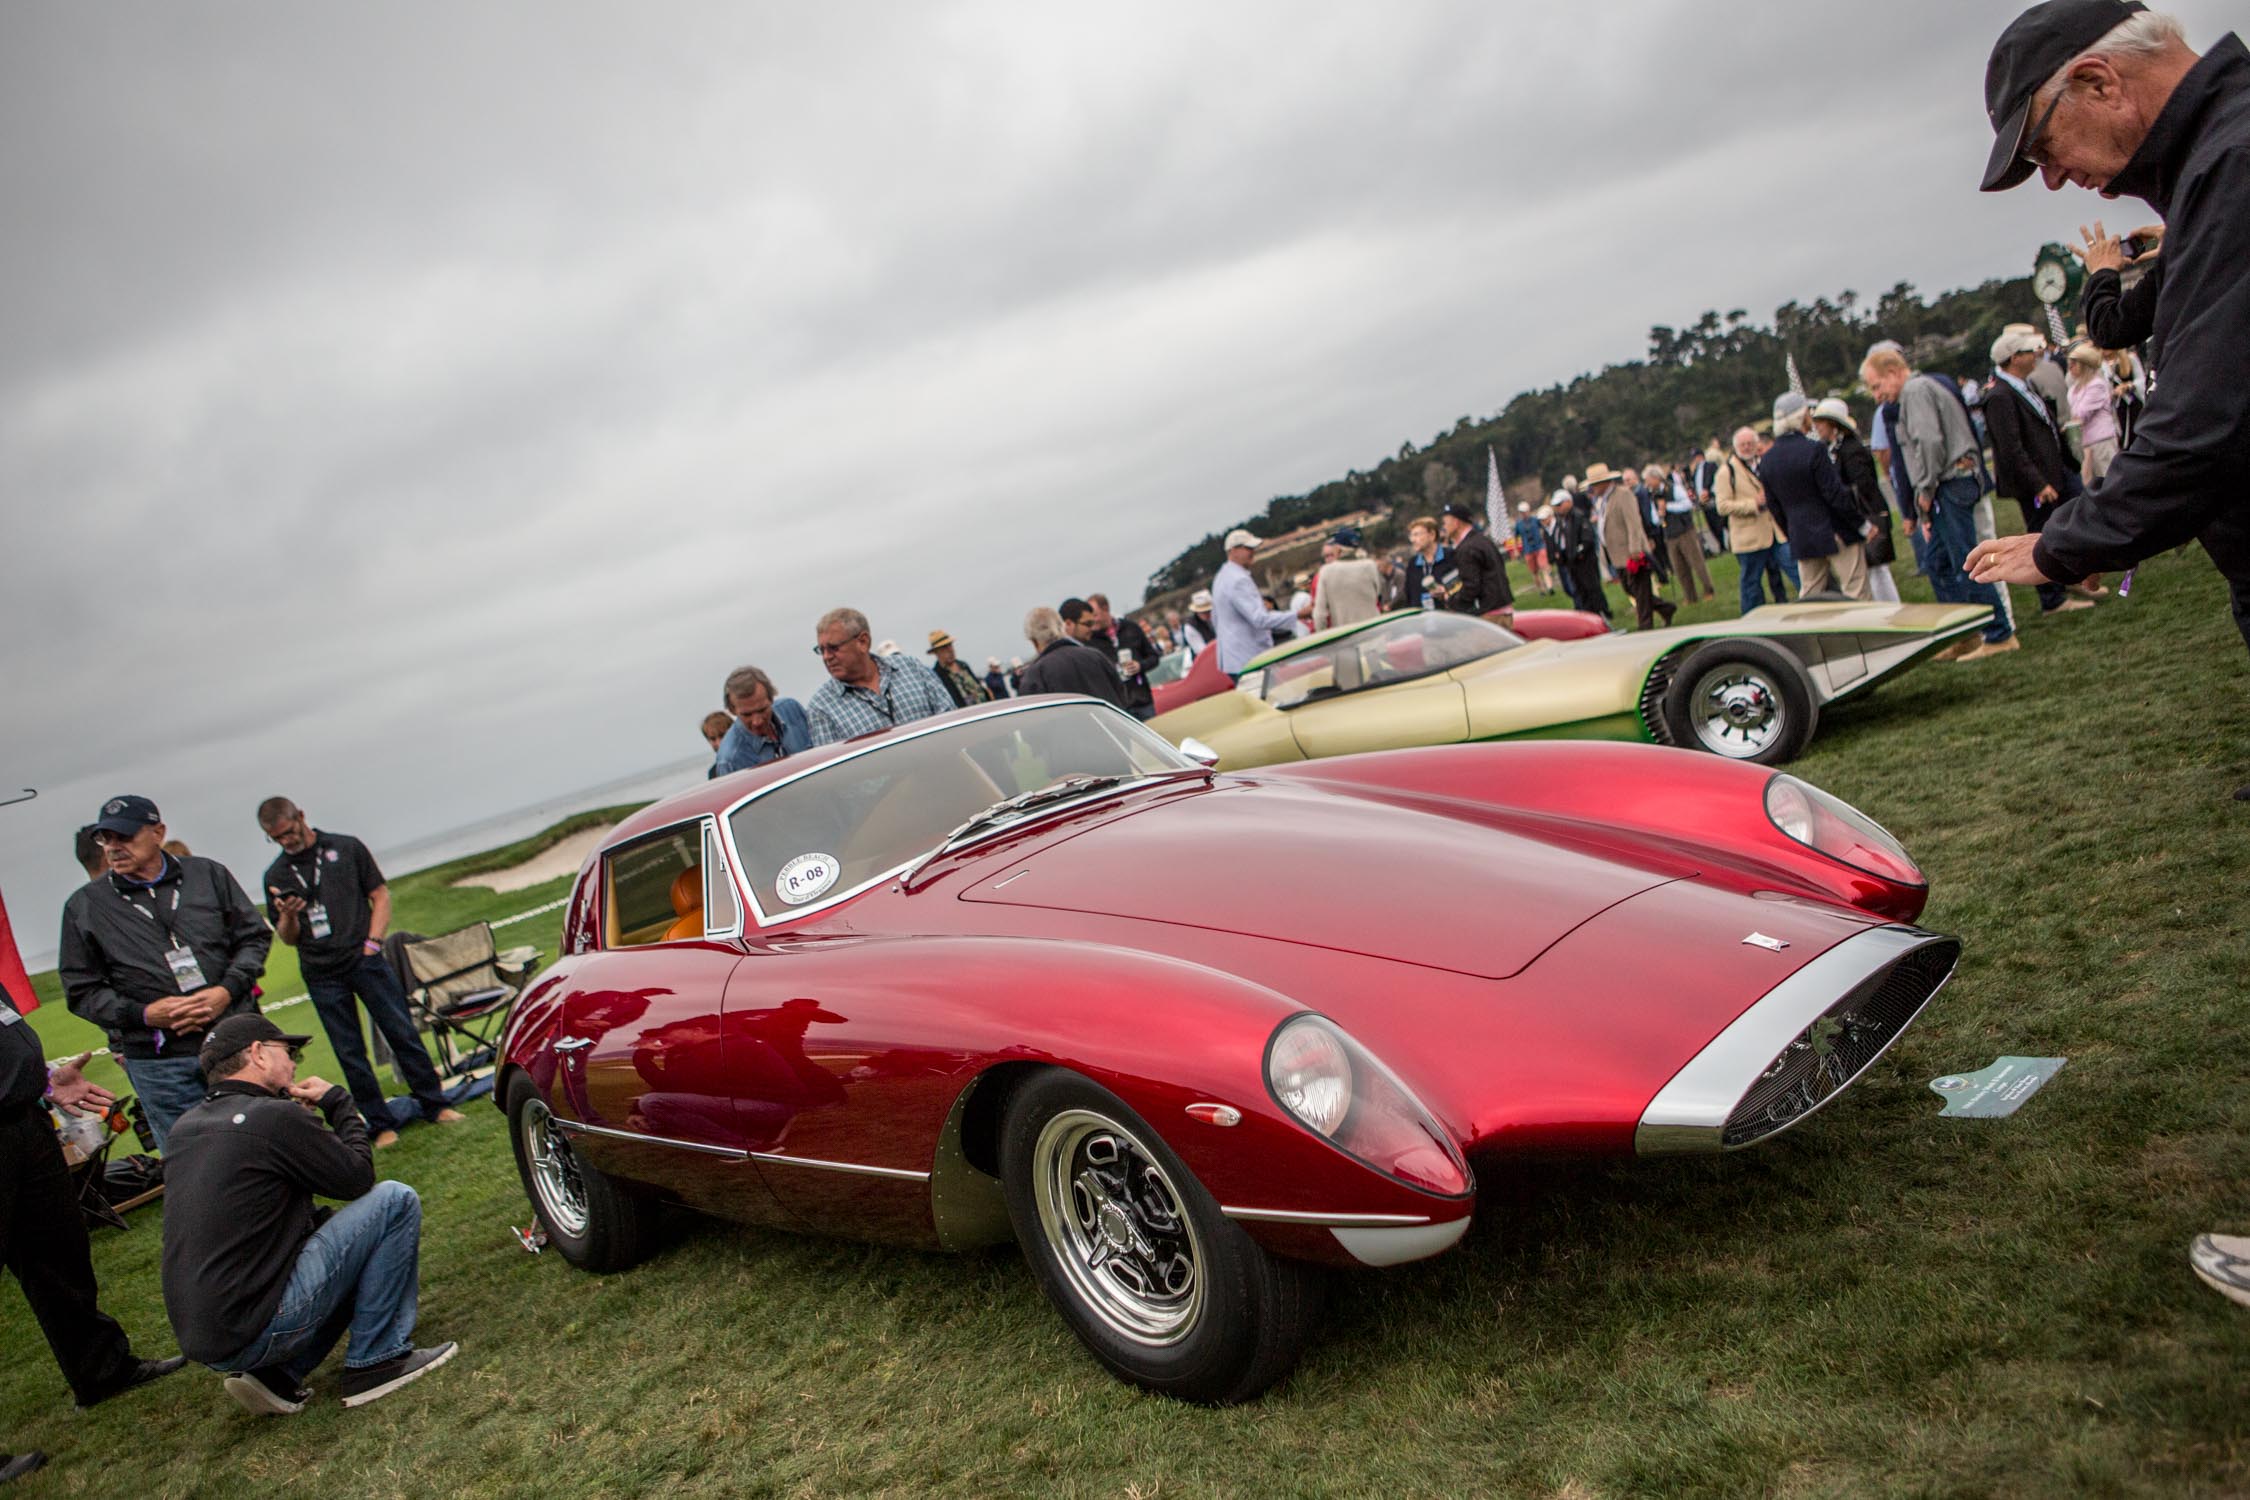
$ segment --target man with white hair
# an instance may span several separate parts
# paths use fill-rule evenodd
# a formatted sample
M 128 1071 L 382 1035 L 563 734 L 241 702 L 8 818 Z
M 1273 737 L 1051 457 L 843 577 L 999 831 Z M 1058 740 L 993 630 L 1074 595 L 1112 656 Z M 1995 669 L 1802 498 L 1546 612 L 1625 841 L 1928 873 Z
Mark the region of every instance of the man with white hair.
M 1907 474 L 1910 525 L 1924 542 L 1923 565 L 1939 601 L 1987 605 L 1993 612 L 1980 644 L 1954 657 L 1959 660 L 1975 660 L 2021 649 L 1996 587 L 1966 578 L 1962 566 L 1977 543 L 1976 506 L 1986 487 L 1982 448 L 1959 390 L 1948 378 L 1917 373 L 1895 347 L 1872 349 L 1862 364 L 1860 376 L 1877 401 L 1896 406 L 1892 437 Z
M 1038 606 L 1028 612 L 1024 621 L 1025 636 L 1037 654 L 1021 674 L 1019 692 L 1025 696 L 1043 693 L 1069 693 L 1090 695 L 1126 708 L 1125 692 L 1118 666 L 1108 653 L 1086 644 L 1071 631 L 1063 615 L 1054 607 Z
M 2040 363 L 2047 344 L 2036 332 L 2025 329 L 2004 331 L 1990 348 L 1994 371 L 1984 404 L 1998 493 L 2019 503 L 2026 533 L 2039 533 L 2055 506 L 2084 492 L 2077 473 L 2066 461 L 2058 414 L 2046 395 L 2030 383 L 2033 367 Z M 2037 585 L 2043 615 L 2092 608 L 2090 600 L 2071 598 L 2060 584 L 2047 582 Z
M 2242 378 L 2243 351 L 2250 339 L 2250 190 L 2250 51 L 2232 34 L 2198 57 L 2172 19 L 2117 0 L 2049 0 L 2018 17 L 2001 36 L 1987 65 L 1986 102 L 1997 135 L 1982 185 L 1987 192 L 2012 188 L 2037 172 L 2051 191 L 2069 182 L 2109 197 L 2139 196 L 2164 220 L 2162 279 L 2151 327 L 2159 374 L 2131 442 L 2105 475 L 2099 495 L 2060 503 L 2039 533 L 1986 542 L 1970 558 L 1978 580 L 2019 583 L 2073 582 L 2095 572 L 2126 568 L 2190 539 L 2200 540 L 2229 585 L 2235 622 L 2250 644 L 2250 506 L 2241 481 L 2250 464 L 2250 383 Z
M 1266 607 L 1248 566 L 1262 540 L 1246 529 L 1236 528 L 1225 537 L 1227 561 L 1216 574 L 1211 590 L 1221 670 L 1232 680 L 1255 657 L 1271 647 L 1275 630 L 1296 631 L 1298 621 L 1292 611 Z
M 1758 475 L 1765 488 L 1768 509 L 1787 540 L 1800 572 L 1800 591 L 1805 596 L 1832 592 L 1863 601 L 1873 599 L 1867 582 L 1864 548 L 1868 527 L 1825 450 L 1806 431 L 1811 408 L 1805 396 L 1788 391 L 1776 399 L 1773 409 L 1774 445 L 1759 463 Z
M 1969 559 L 1974 577 L 1995 582 L 2073 581 L 2109 568 L 2126 568 L 2194 537 L 2229 583 L 2234 620 L 2250 644 L 2250 506 L 2241 485 L 2250 460 L 2250 383 L 2242 378 L 2243 350 L 2250 330 L 2250 77 L 2250 52 L 2231 34 L 2198 58 L 2171 19 L 2116 0 L 2049 0 L 2018 17 L 1999 38 L 1988 65 L 1985 96 L 1997 139 L 1981 186 L 1988 192 L 2009 189 L 2038 171 L 2050 191 L 2067 182 L 2113 197 L 2139 196 L 2165 221 L 2161 283 L 2151 324 L 2160 374 L 2130 443 L 2106 474 L 2098 494 L 2061 503 L 2040 533 L 1986 542 Z M 2190 1262 L 2200 1279 L 2235 1302 L 2250 1305 L 2250 1238 L 2205 1234 L 2191 1241 Z M 2233 794 L 2250 801 L 2250 785 Z

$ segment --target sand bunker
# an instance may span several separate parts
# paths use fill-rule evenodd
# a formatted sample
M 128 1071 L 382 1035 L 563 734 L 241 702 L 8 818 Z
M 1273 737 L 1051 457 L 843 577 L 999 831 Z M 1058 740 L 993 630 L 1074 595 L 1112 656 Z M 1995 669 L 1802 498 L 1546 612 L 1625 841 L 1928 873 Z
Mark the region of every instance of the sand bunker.
M 506 869 L 485 872 L 456 880 L 452 884 L 457 887 L 476 886 L 502 893 L 520 891 L 563 877 L 575 875 L 586 856 L 606 838 L 610 830 L 595 828 L 573 834 L 527 861 Z

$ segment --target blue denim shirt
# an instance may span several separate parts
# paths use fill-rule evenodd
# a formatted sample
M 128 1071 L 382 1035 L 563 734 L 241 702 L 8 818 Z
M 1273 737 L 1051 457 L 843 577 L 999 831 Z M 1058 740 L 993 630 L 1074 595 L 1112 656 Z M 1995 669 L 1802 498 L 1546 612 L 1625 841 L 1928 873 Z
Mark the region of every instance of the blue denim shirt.
M 812 742 L 809 724 L 803 707 L 793 698 L 780 698 L 773 705 L 773 717 L 780 734 L 778 742 L 754 735 L 737 718 L 721 741 L 712 775 L 722 775 L 757 766 L 811 748 Z

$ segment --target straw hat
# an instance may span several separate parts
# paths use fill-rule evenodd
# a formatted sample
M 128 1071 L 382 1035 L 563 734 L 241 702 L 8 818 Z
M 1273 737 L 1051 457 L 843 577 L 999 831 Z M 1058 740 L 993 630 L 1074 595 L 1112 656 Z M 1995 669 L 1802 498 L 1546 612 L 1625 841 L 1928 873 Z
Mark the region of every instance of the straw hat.
M 1829 420 L 1857 434 L 1858 429 L 1846 402 L 1839 397 L 1827 397 L 1813 407 L 1812 414 L 1813 418 Z
M 1208 589 L 1198 589 L 1192 593 L 1189 602 L 1189 610 L 1194 613 L 1204 613 L 1210 611 L 1213 606 L 1212 595 Z
M 1583 478 L 1581 487 L 1589 491 L 1601 483 L 1624 480 L 1626 476 L 1612 470 L 1607 463 L 1594 463 L 1587 471 Z
M 954 640 L 947 631 L 940 629 L 929 632 L 927 653 L 934 653 L 943 648 L 954 645 Z

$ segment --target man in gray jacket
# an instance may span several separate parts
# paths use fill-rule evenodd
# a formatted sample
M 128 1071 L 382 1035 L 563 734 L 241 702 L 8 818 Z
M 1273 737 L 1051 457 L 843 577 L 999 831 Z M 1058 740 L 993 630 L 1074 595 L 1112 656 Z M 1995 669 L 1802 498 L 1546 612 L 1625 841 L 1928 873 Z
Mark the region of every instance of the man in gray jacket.
M 1958 388 L 1944 378 L 1918 374 L 1896 348 L 1879 346 L 1868 354 L 1859 374 L 1878 402 L 1898 404 L 1899 418 L 1892 440 L 1904 458 L 1912 489 L 1910 521 L 1926 543 L 1925 567 L 1939 601 L 1988 605 L 1993 610 L 1982 644 L 1959 654 L 1959 660 L 1977 659 L 2021 648 L 1996 588 L 1970 579 L 1963 569 L 1977 542 L 1976 507 L 1984 488 L 1981 448 Z

